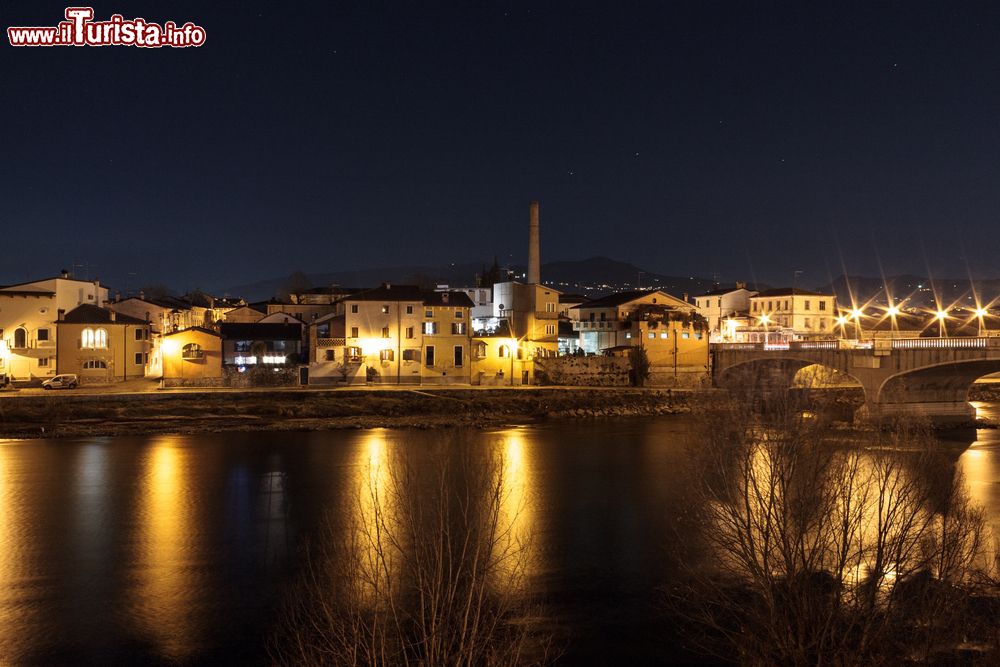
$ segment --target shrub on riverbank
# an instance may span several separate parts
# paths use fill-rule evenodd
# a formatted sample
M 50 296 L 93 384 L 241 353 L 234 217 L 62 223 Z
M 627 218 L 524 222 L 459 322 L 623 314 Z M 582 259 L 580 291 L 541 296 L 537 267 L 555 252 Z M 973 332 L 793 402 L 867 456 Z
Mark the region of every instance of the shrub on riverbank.
M 746 396 L 717 402 L 703 413 L 692 453 L 691 475 L 699 489 L 690 528 L 699 536 L 705 567 L 689 570 L 687 580 L 669 590 L 670 609 L 687 627 L 686 639 L 701 650 L 749 665 L 881 665 L 950 663 L 973 645 L 978 659 L 996 659 L 995 616 L 979 602 L 998 590 L 990 585 L 982 510 L 968 500 L 961 475 L 925 425 L 901 422 L 884 429 L 852 433 L 855 446 L 847 447 L 791 393 L 769 395 L 766 412 L 757 412 Z

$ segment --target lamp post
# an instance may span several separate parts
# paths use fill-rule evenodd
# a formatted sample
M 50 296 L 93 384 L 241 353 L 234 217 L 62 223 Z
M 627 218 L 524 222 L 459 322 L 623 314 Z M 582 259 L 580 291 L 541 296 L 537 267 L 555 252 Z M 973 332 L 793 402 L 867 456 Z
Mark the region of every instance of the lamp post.
M 985 327 L 985 323 L 984 319 L 987 313 L 987 310 L 979 306 L 975 311 L 978 321 L 978 336 L 981 337 L 984 335 Z

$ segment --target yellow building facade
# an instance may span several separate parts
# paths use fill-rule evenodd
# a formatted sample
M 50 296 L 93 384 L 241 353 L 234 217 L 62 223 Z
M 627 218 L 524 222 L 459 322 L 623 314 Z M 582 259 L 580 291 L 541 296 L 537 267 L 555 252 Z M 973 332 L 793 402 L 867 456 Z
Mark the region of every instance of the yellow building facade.
M 163 336 L 160 343 L 160 349 L 162 356 L 163 373 L 162 377 L 165 386 L 213 386 L 222 383 L 222 338 L 212 330 L 196 327 L 179 331 Z
M 117 382 L 144 377 L 150 349 L 150 328 L 148 322 L 120 314 L 105 308 L 85 304 L 73 309 L 57 322 L 58 333 L 57 346 L 57 374 L 73 373 L 78 375 L 82 384 Z

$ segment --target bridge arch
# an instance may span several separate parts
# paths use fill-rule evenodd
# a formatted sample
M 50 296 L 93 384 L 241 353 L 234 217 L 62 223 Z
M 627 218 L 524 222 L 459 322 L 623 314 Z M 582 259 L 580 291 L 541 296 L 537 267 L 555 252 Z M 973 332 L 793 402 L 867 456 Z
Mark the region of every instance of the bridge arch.
M 881 382 L 875 390 L 872 399 L 874 403 L 927 402 L 944 403 L 967 403 L 969 391 L 976 380 L 992 373 L 1000 372 L 1000 359 L 969 359 L 965 360 L 951 360 L 900 371 L 891 375 Z
M 810 367 L 817 367 L 833 371 L 849 378 L 865 391 L 865 384 L 846 368 L 845 364 L 825 363 L 814 355 L 804 354 L 795 354 L 794 350 L 787 353 L 770 353 L 766 356 L 757 356 L 737 361 L 718 368 L 715 374 L 716 386 L 723 388 L 745 387 L 750 388 L 783 389 L 792 387 L 797 374 L 804 369 Z

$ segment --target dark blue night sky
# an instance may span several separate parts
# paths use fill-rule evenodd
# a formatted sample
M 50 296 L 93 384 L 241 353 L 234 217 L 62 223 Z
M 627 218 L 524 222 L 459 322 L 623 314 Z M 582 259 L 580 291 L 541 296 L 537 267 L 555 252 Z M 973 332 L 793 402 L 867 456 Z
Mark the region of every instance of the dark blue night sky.
M 177 288 L 226 286 L 301 270 L 319 272 L 378 266 L 526 260 L 527 201 L 541 200 L 543 261 L 608 255 L 662 273 L 786 283 L 801 268 L 803 284 L 820 285 L 843 270 L 874 275 L 880 258 L 887 272 L 1000 275 L 1000 9 L 995 3 L 845 3 L 647 2 L 431 3 L 429 2 L 114 2 L 95 5 L 96 15 L 195 22 L 207 28 L 208 43 L 200 49 L 70 48 L 0 48 L 2 284 L 48 275 L 75 264 L 117 286 L 165 282 Z M 34 0 L 0 4 L 1 25 L 56 25 L 66 4 Z

